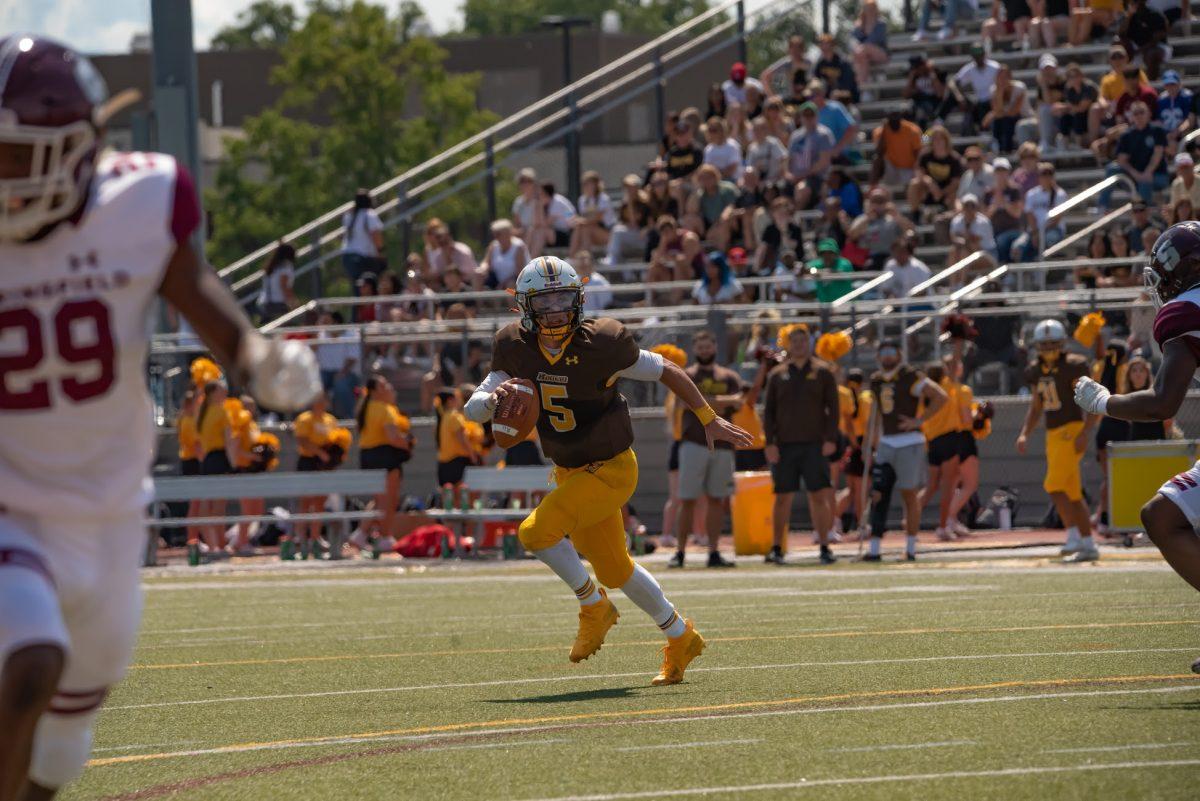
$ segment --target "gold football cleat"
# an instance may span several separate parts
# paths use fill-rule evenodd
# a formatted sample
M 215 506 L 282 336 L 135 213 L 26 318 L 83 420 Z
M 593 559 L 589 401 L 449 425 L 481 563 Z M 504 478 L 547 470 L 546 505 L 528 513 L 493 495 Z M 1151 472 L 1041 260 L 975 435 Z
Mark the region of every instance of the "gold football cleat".
M 695 630 L 691 619 L 686 619 L 685 624 L 685 632 L 677 638 L 668 638 L 668 644 L 662 649 L 664 660 L 659 673 L 651 682 L 654 686 L 670 685 L 680 683 L 683 679 L 685 671 L 690 662 L 701 654 L 706 644 L 704 638 Z
M 603 600 L 599 602 L 581 607 L 579 614 L 579 629 L 569 656 L 570 662 L 577 663 L 583 661 L 601 649 L 607 632 L 618 622 L 619 614 L 615 606 L 608 598 L 604 588 L 598 588 Z

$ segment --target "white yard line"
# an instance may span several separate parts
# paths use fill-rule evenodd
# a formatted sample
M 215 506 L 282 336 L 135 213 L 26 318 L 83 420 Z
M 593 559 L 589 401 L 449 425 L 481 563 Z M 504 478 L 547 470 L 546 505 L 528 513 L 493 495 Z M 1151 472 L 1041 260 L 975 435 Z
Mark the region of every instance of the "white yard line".
M 660 725 L 682 723 L 700 723 L 738 718 L 836 713 L 892 712 L 905 709 L 926 708 L 953 705 L 999 703 L 1125 695 L 1163 694 L 1200 691 L 1200 684 L 1172 687 L 1127 689 L 986 696 L 930 701 L 889 703 L 858 706 L 837 706 L 745 712 L 727 712 L 698 716 L 683 716 L 662 718 L 634 717 L 617 721 L 608 721 L 604 725 L 628 726 L 646 724 Z M 551 730 L 557 731 L 592 727 L 595 723 L 553 723 L 516 727 L 508 727 L 459 732 L 407 735 L 346 735 L 299 742 L 251 743 L 185 750 L 154 755 L 154 759 L 162 759 L 260 751 L 268 751 L 390 741 L 414 741 L 487 736 L 499 734 L 527 734 Z M 1200 764 L 1197 760 L 1185 764 Z
M 920 593 L 926 594 L 971 592 L 975 591 L 990 592 L 1000 588 L 986 585 L 920 584 L 909 584 L 889 587 L 825 589 L 796 589 L 792 587 L 757 587 L 714 589 L 675 590 L 669 592 L 670 597 L 699 595 L 706 597 L 714 597 L 728 595 L 748 596 L 763 595 L 791 597 L 865 595 Z
M 901 750 L 912 750 L 932 748 L 969 746 L 978 745 L 977 741 L 964 740 L 960 741 L 950 741 L 904 744 L 899 744 L 835 748 L 825 749 L 829 752 L 854 753 L 861 752 L 871 752 Z
M 1017 777 L 1021 776 L 1092 771 L 1160 768 L 1194 766 L 1200 765 L 1200 759 L 1152 761 L 1064 766 L 1033 766 L 991 770 L 873 776 L 820 779 L 801 779 L 797 781 L 747 785 L 714 786 L 679 789 L 662 788 L 651 791 L 565 796 L 541 799 L 537 801 L 624 801 L 633 799 L 720 795 L 738 795 L 746 793 L 782 790 L 797 790 L 816 787 L 859 785 L 905 782 L 925 782 L 949 779 Z
M 370 688 L 290 694 L 279 694 L 168 701 L 123 705 L 104 705 L 102 713 L 124 710 L 182 706 L 317 698 L 488 687 L 496 687 L 641 677 L 646 676 L 646 671 L 634 672 L 552 676 L 469 682 L 412 685 L 383 688 Z M 1196 648 L 1186 647 L 1166 648 L 1114 649 L 1078 651 L 977 654 L 854 660 L 810 661 L 732 666 L 698 667 L 689 668 L 689 673 L 745 671 L 815 667 L 868 666 L 888 664 L 1036 658 L 1042 657 L 1090 656 L 1155 653 L 1192 652 Z
M 738 745 L 743 744 L 755 744 L 763 742 L 763 737 L 753 739 L 740 739 L 700 741 L 649 745 L 620 747 L 613 749 L 618 752 L 632 752 L 654 750 L 672 750 L 689 747 Z
M 1196 742 L 1178 742 L 1176 743 L 1139 743 L 1119 745 L 1084 747 L 1060 749 L 1050 749 L 1043 753 L 1080 753 L 1119 752 L 1133 750 L 1150 750 L 1182 747 L 1196 745 Z

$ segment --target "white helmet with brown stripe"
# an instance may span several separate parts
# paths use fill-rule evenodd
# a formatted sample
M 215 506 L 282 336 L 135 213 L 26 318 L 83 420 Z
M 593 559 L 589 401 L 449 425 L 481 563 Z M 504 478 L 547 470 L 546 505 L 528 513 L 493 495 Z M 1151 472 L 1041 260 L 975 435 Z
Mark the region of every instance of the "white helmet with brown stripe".
M 521 315 L 521 326 L 528 331 L 558 338 L 565 338 L 581 324 L 583 319 L 583 293 L 584 281 L 569 263 L 556 257 L 544 256 L 533 260 L 522 269 L 518 276 L 514 293 Z

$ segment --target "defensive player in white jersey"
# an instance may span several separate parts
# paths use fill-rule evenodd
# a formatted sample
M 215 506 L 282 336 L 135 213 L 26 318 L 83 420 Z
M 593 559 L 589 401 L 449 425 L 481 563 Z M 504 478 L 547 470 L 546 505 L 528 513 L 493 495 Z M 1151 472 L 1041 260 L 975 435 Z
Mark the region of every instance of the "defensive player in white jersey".
M 108 688 L 122 678 L 130 660 L 140 616 L 138 567 L 146 536 L 141 514 L 149 498 L 149 470 L 154 454 L 153 416 L 143 370 L 148 346 L 148 313 L 158 295 L 178 308 L 233 375 L 269 408 L 290 409 L 305 405 L 321 388 L 312 352 L 296 343 L 269 342 L 255 332 L 227 289 L 188 244 L 201 216 L 191 179 L 171 157 L 149 153 L 99 155 L 103 124 L 111 110 L 102 79 L 87 60 L 62 44 L 22 33 L 0 39 L 0 801 L 47 799 L 82 772 L 90 750 L 92 726 Z
M 1152 331 L 1164 358 L 1151 389 L 1113 396 L 1103 385 L 1082 377 L 1075 385 L 1076 402 L 1086 411 L 1132 421 L 1160 421 L 1176 417 L 1200 363 L 1200 222 L 1190 221 L 1174 225 L 1160 236 L 1151 251 L 1149 264 L 1144 268 L 1144 281 L 1158 310 Z M 1198 591 L 1200 586 L 1200 461 L 1191 468 L 1166 482 L 1141 510 L 1141 519 L 1147 533 L 1176 572 Z M 1191 667 L 1200 674 L 1200 658 Z

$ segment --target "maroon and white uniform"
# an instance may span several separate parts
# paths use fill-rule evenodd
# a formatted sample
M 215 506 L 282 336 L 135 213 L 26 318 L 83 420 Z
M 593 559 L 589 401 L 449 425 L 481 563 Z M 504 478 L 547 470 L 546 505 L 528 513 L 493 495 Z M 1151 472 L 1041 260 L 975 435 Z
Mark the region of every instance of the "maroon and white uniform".
M 155 444 L 152 408 L 145 377 L 150 314 L 170 256 L 197 228 L 200 213 L 191 179 L 169 155 L 118 152 L 99 159 L 82 211 L 33 241 L 0 243 L 0 610 L 20 600 L 21 614 L 0 614 L 0 665 L 12 651 L 38 642 L 62 645 L 68 657 L 58 694 L 40 723 L 32 767 L 33 779 L 46 786 L 62 786 L 64 761 L 39 752 L 45 742 L 70 743 L 80 770 L 88 752 L 78 725 L 68 720 L 94 714 L 108 686 L 121 679 L 131 658 L 141 611 L 138 569 L 148 535 L 141 518 L 152 488 L 149 479 Z M 54 728 L 70 726 L 68 737 Z
M 1156 314 L 1153 330 L 1155 340 L 1160 350 L 1170 341 L 1182 339 L 1200 362 L 1200 286 L 1183 292 L 1176 298 L 1163 305 Z M 1193 467 L 1165 482 L 1159 490 L 1182 510 L 1194 528 L 1200 529 L 1200 461 Z

